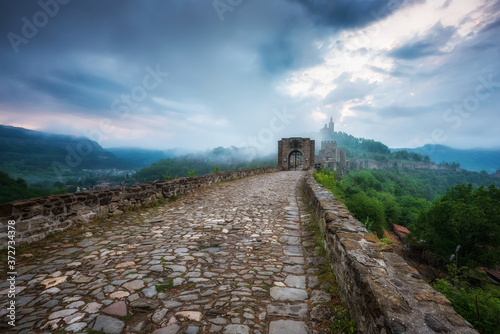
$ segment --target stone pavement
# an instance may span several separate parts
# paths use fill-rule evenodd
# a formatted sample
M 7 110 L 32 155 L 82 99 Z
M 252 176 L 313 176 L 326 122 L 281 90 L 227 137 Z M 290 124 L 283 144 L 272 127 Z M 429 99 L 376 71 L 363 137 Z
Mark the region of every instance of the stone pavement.
M 300 182 L 304 172 L 292 171 L 259 175 L 234 181 L 219 183 L 158 207 L 131 212 L 83 227 L 76 233 L 70 231 L 55 241 L 42 243 L 36 250 L 32 248 L 19 261 L 29 263 L 18 267 L 16 307 L 16 327 L 7 326 L 6 297 L 8 282 L 0 284 L 1 307 L 0 312 L 0 331 L 7 333 L 152 333 L 156 334 L 193 333 L 266 333 L 274 334 L 327 333 L 329 327 L 331 295 L 323 290 L 317 275 L 324 261 L 314 250 L 313 236 L 300 225 L 310 217 L 300 195 Z

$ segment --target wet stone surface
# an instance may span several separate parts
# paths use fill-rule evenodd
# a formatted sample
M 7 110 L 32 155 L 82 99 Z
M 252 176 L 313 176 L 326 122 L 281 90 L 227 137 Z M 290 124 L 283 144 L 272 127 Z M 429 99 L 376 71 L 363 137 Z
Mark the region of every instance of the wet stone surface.
M 211 186 L 155 208 L 140 210 L 109 219 L 101 226 L 96 222 L 82 228 L 79 235 L 44 244 L 18 261 L 16 327 L 5 326 L 0 328 L 3 333 L 86 333 L 91 331 L 109 333 L 289 333 L 327 333 L 330 314 L 328 307 L 319 307 L 332 298 L 320 288 L 320 282 L 314 274 L 323 262 L 313 250 L 312 236 L 301 224 L 310 217 L 301 196 L 300 181 L 304 174 L 295 171 L 264 174 Z M 8 322 L 5 303 L 8 286 L 3 282 L 0 286 L 2 327 Z M 29 259 L 29 264 L 23 265 L 23 258 Z

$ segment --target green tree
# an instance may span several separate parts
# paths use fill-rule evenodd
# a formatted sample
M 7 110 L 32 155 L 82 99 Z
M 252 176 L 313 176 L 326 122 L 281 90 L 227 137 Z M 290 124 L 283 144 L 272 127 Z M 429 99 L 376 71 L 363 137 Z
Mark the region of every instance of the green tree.
M 426 244 L 434 253 L 448 259 L 455 251 L 457 244 L 461 246 L 457 256 L 459 265 L 463 264 L 474 268 L 481 265 L 492 266 L 500 262 L 500 190 L 493 185 L 486 189 L 482 186 L 476 189 L 470 184 L 456 186 L 448 190 L 440 200 L 434 203 L 430 209 L 420 214 L 412 233 L 420 240 L 424 240 Z
M 33 188 L 29 187 L 27 183 L 24 179 L 20 178 L 14 179 L 10 178 L 8 174 L 0 170 L 0 203 L 3 203 L 11 201 L 30 198 L 34 197 L 38 197 L 46 195 L 50 193 L 49 189 L 41 188 Z
M 196 175 L 195 171 L 192 169 L 187 173 L 187 177 L 195 177 Z
M 486 334 L 492 334 L 497 333 L 500 326 L 500 288 L 493 286 L 471 287 L 464 276 L 461 273 L 465 267 L 458 270 L 455 265 L 448 265 L 448 276 L 444 279 L 438 279 L 433 286 L 434 288 L 445 295 L 452 303 L 454 310 L 461 315 L 475 327 L 480 332 Z
M 220 171 L 219 165 L 216 165 L 214 169 L 213 173 L 219 173 Z
M 382 237 L 386 226 L 386 221 L 385 217 L 384 208 L 382 204 L 377 199 L 368 197 L 365 193 L 361 192 L 352 196 L 346 200 L 346 204 L 350 212 L 351 212 L 355 215 L 357 219 L 363 222 L 369 220 L 373 221 L 372 225 L 370 226 L 370 230 L 375 233 L 378 237 Z

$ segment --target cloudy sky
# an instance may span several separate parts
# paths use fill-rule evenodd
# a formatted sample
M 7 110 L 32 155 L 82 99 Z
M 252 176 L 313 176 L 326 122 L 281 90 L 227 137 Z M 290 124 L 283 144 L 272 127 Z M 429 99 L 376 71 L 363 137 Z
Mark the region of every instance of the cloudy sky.
M 392 147 L 414 147 L 433 142 L 460 148 L 500 148 L 500 1 L 458 0 L 188 0 L 141 1 L 53 0 L 1 0 L 0 9 L 0 123 L 56 133 L 88 136 L 106 147 L 184 148 L 193 149 L 250 145 L 273 150 L 281 137 L 311 135 L 333 116 L 337 130 L 361 137 L 379 140 Z

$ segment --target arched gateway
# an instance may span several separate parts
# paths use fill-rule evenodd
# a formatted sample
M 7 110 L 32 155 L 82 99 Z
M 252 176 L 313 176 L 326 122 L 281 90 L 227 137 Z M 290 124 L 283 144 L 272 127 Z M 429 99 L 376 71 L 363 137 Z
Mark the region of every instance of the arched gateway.
M 308 170 L 314 166 L 315 141 L 308 138 L 293 137 L 291 138 L 284 138 L 278 142 L 278 165 L 281 170 L 293 170 L 297 169 Z

